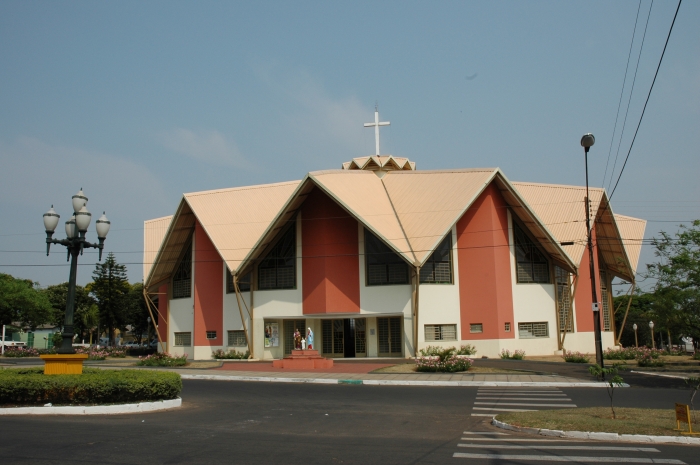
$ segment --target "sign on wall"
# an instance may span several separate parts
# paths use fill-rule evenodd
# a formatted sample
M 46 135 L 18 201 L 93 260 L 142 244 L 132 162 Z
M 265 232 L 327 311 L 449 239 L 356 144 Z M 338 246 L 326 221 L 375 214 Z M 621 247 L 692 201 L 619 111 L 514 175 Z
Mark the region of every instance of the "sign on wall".
M 279 323 L 265 323 L 265 334 L 264 345 L 266 348 L 273 347 L 279 347 Z

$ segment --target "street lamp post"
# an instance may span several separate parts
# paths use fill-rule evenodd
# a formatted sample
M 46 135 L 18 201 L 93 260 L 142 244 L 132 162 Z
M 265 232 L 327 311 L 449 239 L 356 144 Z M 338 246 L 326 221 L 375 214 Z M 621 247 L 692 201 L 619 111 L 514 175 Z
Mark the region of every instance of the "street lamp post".
M 591 146 L 595 144 L 595 138 L 592 133 L 587 133 L 581 139 L 581 146 L 584 147 L 585 155 L 586 193 L 586 217 L 587 239 L 589 254 L 589 265 L 591 286 L 592 298 L 592 308 L 594 320 L 595 347 L 596 351 L 596 362 L 602 369 L 604 365 L 602 347 L 602 341 L 600 321 L 600 306 L 598 302 L 596 285 L 592 236 L 592 231 L 590 223 L 590 200 L 589 193 L 588 170 L 587 155 Z
M 638 340 L 637 331 L 638 327 L 636 323 L 632 326 L 634 331 L 635 337 L 635 347 L 638 348 Z
M 66 309 L 61 348 L 56 349 L 58 354 L 75 354 L 72 344 L 74 323 L 74 308 L 78 257 L 85 248 L 95 248 L 99 250 L 99 260 L 101 260 L 104 243 L 110 227 L 110 222 L 104 214 L 96 221 L 96 227 L 99 243 L 95 244 L 86 241 L 85 237 L 91 220 L 91 214 L 86 207 L 88 199 L 84 194 L 82 189 L 72 197 L 72 201 L 74 213 L 69 220 L 65 223 L 66 239 L 53 239 L 52 237 L 58 224 L 60 217 L 55 211 L 52 204 L 51 209 L 43 215 L 43 219 L 46 233 L 47 257 L 49 253 L 51 244 L 57 244 L 64 245 L 67 249 L 67 259 L 71 261 Z
M 652 342 L 652 349 L 655 349 L 654 330 L 654 322 L 650 320 L 649 325 L 651 334 Z

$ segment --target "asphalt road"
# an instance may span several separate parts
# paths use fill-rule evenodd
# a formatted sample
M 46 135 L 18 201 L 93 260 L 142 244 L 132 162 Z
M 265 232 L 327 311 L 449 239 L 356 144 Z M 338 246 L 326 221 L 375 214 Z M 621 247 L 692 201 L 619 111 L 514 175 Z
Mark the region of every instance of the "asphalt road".
M 5 417 L 0 419 L 0 461 L 13 464 L 117 464 L 282 463 L 286 464 L 345 463 L 422 463 L 533 464 L 554 456 L 579 457 L 610 457 L 618 461 L 637 458 L 644 461 L 632 463 L 676 463 L 697 464 L 700 447 L 560 441 L 523 435 L 476 435 L 463 433 L 500 432 L 489 425 L 486 417 L 472 417 L 478 388 L 292 384 L 280 383 L 256 383 L 194 380 L 184 382 L 183 408 L 163 412 L 109 416 L 65 416 Z M 669 408 L 677 401 L 687 401 L 689 392 L 676 389 L 627 388 L 616 392 L 616 405 Z M 608 399 L 604 389 L 594 388 L 560 389 L 562 395 L 580 407 L 607 405 Z M 600 450 L 595 447 L 633 447 L 629 450 Z M 505 454 L 512 457 L 504 460 L 491 458 L 491 454 Z M 531 460 L 516 458 L 524 454 L 539 457 Z

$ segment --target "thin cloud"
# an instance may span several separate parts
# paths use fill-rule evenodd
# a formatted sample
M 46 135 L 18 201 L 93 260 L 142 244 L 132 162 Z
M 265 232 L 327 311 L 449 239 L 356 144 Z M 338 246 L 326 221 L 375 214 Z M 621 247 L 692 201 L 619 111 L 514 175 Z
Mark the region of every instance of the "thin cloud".
M 213 130 L 203 130 L 195 131 L 184 128 L 177 128 L 172 130 L 162 132 L 158 134 L 158 138 L 161 143 L 165 147 L 195 160 L 210 164 L 238 168 L 250 168 L 250 164 L 243 156 L 234 141 L 229 140 L 220 132 Z

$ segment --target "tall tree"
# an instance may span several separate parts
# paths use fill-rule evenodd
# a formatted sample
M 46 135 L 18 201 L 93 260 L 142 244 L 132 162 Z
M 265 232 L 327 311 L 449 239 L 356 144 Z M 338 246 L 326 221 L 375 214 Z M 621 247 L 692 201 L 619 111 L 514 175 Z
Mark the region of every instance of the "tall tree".
M 143 283 L 132 283 L 128 299 L 128 311 L 127 324 L 131 326 L 131 330 L 138 343 L 142 343 L 142 335 L 148 332 L 148 322 L 149 314 L 143 294 Z
M 28 326 L 33 329 L 37 326 L 51 321 L 53 317 L 53 310 L 47 297 L 38 289 L 38 284 L 30 280 L 19 279 L 7 274 L 0 273 L 0 324 L 9 324 L 15 322 Z
M 688 335 L 696 338 L 700 337 L 700 220 L 696 220 L 689 226 L 681 225 L 679 231 L 672 236 L 662 231 L 660 238 L 654 238 L 652 243 L 655 248 L 655 255 L 660 260 L 647 266 L 647 276 L 655 279 L 653 308 L 662 330 L 675 332 L 675 336 Z
M 86 288 L 76 284 L 74 316 L 74 329 L 76 334 L 84 336 L 86 332 L 90 330 L 93 326 L 87 326 L 84 322 L 84 317 L 96 303 L 95 299 L 91 296 Z M 56 285 L 52 285 L 43 290 L 51 304 L 53 308 L 53 313 L 54 317 L 52 323 L 58 326 L 63 326 L 65 319 L 65 314 L 68 290 L 68 282 Z
M 131 287 L 128 281 L 126 265 L 118 264 L 114 255 L 111 251 L 104 262 L 96 265 L 93 275 L 93 281 L 90 287 L 90 291 L 97 301 L 100 319 L 100 324 L 107 327 L 110 345 L 114 345 L 114 329 L 125 327 L 128 313 L 128 297 Z

